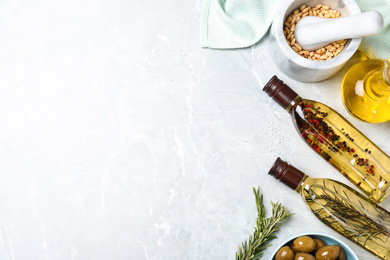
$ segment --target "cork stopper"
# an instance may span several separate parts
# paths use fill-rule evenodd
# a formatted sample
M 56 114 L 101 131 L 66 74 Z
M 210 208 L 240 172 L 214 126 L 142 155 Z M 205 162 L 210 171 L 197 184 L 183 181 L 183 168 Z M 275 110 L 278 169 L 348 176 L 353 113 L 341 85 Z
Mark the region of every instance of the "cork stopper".
M 268 174 L 274 177 L 292 189 L 295 190 L 298 186 L 302 180 L 305 175 L 304 173 L 294 167 L 290 165 L 286 162 L 282 160 L 278 157 L 270 170 Z
M 295 92 L 281 80 L 277 78 L 276 74 L 266 83 L 263 89 L 272 99 L 282 107 L 286 110 L 293 102 L 298 96 L 299 95 Z

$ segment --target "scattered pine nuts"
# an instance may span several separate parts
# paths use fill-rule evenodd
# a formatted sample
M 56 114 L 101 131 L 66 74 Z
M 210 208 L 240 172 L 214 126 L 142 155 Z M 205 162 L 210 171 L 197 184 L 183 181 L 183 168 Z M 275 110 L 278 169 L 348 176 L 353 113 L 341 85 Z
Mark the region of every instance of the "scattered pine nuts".
M 311 16 L 324 17 L 332 19 L 341 17 L 341 13 L 336 10 L 331 10 L 328 5 L 319 4 L 313 8 L 309 6 L 303 5 L 293 11 L 293 12 L 286 20 L 283 32 L 286 38 L 287 42 L 291 47 L 294 51 L 303 57 L 312 60 L 328 60 L 332 58 L 337 56 L 343 49 L 347 41 L 346 39 L 333 42 L 326 46 L 314 51 L 307 51 L 303 49 L 296 41 L 294 33 L 296 25 L 301 18 L 307 16 Z

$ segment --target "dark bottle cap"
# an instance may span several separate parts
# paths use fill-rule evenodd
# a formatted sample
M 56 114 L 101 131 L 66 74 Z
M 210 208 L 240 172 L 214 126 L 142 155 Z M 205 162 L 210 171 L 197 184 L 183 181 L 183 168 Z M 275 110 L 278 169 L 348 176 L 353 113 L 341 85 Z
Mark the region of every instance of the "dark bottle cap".
M 290 165 L 286 162 L 282 160 L 278 157 L 270 170 L 268 174 L 272 175 L 274 177 L 279 180 L 290 188 L 295 190 L 302 180 L 305 175 L 304 173 L 294 167 Z
M 295 92 L 281 80 L 277 78 L 276 74 L 266 83 L 263 89 L 270 97 L 282 107 L 286 110 L 292 102 L 297 98 L 298 94 Z

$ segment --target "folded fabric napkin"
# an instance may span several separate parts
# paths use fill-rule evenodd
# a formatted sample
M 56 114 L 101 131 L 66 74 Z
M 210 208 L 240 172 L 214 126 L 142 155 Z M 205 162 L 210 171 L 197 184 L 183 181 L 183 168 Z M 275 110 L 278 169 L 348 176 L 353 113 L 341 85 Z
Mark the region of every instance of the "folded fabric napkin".
M 376 35 L 364 37 L 360 46 L 360 49 L 366 53 L 369 57 L 374 58 L 378 58 L 383 59 L 390 58 L 390 0 L 356 0 L 362 12 L 369 11 L 377 11 L 381 13 L 384 19 L 384 27 L 382 32 Z
M 279 4 L 282 0 L 204 0 L 202 9 L 201 20 L 201 46 L 204 47 L 218 49 L 230 49 L 243 48 L 251 46 L 258 42 L 266 33 L 271 24 Z M 362 12 L 369 11 L 377 11 L 381 13 L 384 18 L 384 27 L 381 33 L 371 36 L 363 37 L 360 49 L 366 53 L 369 57 L 385 59 L 390 57 L 390 0 L 356 0 Z

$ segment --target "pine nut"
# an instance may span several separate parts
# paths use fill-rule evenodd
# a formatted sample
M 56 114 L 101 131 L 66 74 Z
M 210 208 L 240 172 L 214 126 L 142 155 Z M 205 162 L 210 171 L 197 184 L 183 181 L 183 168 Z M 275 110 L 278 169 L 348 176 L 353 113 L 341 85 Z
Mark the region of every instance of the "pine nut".
M 294 37 L 291 41 L 290 45 L 294 45 L 296 41 L 296 39 Z
M 305 8 L 300 12 L 304 13 L 308 12 L 310 8 L 311 7 L 307 7 Z
M 290 23 L 291 24 L 295 24 L 296 22 L 297 16 L 295 16 L 291 19 Z M 291 18 L 291 16 L 289 17 Z
M 302 50 L 302 47 L 297 43 L 294 44 L 294 45 L 299 51 Z

